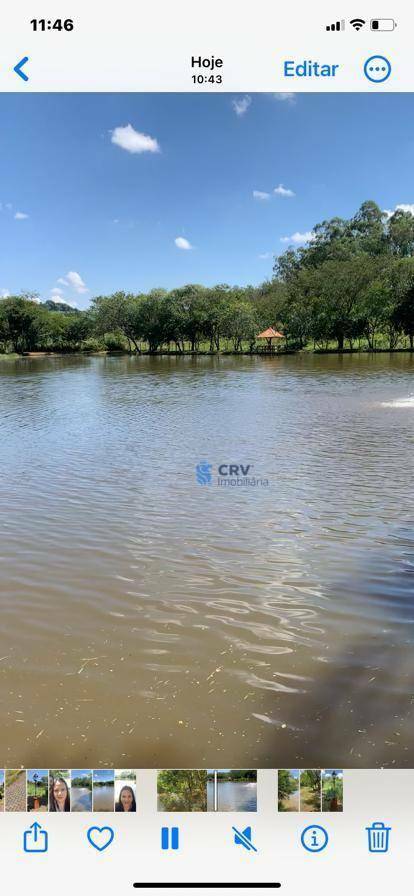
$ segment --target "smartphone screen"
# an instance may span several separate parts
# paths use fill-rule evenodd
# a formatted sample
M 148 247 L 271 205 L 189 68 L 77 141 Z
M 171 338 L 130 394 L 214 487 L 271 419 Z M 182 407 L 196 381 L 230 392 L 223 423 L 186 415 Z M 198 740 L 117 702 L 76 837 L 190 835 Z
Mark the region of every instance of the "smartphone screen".
M 409 872 L 414 749 L 413 640 L 414 235 L 412 13 L 401 4 L 379 10 L 365 3 L 352 18 L 324 3 L 282 9 L 271 3 L 152 3 L 45 5 L 26 0 L 3 12 L 0 39 L 0 594 L 0 823 L 4 882 L 18 896 L 37 886 L 44 895 L 94 891 L 104 894 L 191 889 L 343 893 L 370 887 L 380 894 L 403 889 Z

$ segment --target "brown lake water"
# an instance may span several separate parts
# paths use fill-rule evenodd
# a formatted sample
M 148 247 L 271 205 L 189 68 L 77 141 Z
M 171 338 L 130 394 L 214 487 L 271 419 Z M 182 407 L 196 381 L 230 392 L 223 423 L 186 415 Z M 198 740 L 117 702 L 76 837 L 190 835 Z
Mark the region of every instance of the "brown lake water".
M 180 358 L 78 357 L 0 361 L 0 530 L 1 615 L 0 648 L 0 767 L 266 767 L 338 767 L 413 766 L 414 757 L 414 520 L 413 497 L 414 360 L 407 354 L 372 356 L 288 356 L 277 358 Z M 217 466 L 230 463 L 251 465 L 250 475 L 268 480 L 268 486 L 217 486 Z M 214 465 L 211 485 L 197 484 L 194 467 L 202 460 Z
M 105 811 L 110 812 L 114 811 L 114 786 L 104 785 L 99 787 L 94 786 L 93 793 L 93 811 Z

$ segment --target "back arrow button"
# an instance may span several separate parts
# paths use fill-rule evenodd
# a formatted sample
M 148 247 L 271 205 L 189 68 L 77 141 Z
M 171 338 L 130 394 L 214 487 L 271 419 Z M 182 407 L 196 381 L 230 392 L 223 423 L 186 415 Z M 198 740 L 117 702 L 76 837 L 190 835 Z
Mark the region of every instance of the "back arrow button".
M 13 70 L 20 77 L 25 81 L 27 82 L 29 79 L 25 72 L 22 70 L 25 64 L 29 61 L 29 57 L 25 56 L 17 63 Z

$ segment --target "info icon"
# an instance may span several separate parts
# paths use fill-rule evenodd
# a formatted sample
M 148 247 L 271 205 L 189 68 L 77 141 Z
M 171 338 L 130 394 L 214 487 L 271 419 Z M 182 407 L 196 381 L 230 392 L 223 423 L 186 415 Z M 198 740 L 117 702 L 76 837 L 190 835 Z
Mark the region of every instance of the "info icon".
M 391 64 L 387 58 L 381 55 L 375 55 L 368 58 L 364 64 L 364 73 L 367 79 L 374 83 L 381 83 L 388 79 L 392 71 Z
M 301 842 L 304 849 L 310 852 L 320 852 L 325 849 L 328 843 L 328 833 L 321 825 L 309 825 L 302 831 L 301 838 Z

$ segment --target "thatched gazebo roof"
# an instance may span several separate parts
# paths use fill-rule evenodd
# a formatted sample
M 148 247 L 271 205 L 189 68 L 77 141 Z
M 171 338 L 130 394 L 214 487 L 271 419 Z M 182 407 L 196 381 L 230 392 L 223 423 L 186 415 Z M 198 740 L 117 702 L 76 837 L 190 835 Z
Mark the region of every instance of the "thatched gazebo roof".
M 269 327 L 255 338 L 260 339 L 266 339 L 271 340 L 277 338 L 284 338 L 284 335 L 279 332 L 272 327 Z

